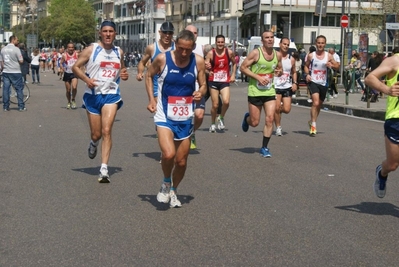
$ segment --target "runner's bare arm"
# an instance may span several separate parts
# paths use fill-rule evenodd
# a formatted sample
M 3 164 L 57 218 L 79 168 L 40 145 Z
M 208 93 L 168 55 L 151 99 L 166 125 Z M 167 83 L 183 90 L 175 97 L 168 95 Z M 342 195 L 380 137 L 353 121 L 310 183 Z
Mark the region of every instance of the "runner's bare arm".
M 206 94 L 207 90 L 206 78 L 205 73 L 205 60 L 200 56 L 196 55 L 196 62 L 198 73 L 197 79 L 199 86 L 199 90 L 195 92 L 194 93 L 194 100 L 199 100 Z M 197 97 L 195 96 L 198 95 Z
M 80 79 L 86 83 L 89 88 L 93 88 L 98 85 L 95 82 L 95 80 L 90 78 L 84 73 L 83 68 L 89 60 L 93 50 L 93 46 L 90 46 L 85 49 L 82 52 L 80 56 L 75 63 L 72 68 L 72 70 L 76 77 Z
M 145 52 L 137 67 L 138 71 L 136 78 L 138 81 L 142 81 L 144 77 L 144 71 L 147 64 L 150 60 L 154 50 L 154 46 L 153 44 L 146 46 Z

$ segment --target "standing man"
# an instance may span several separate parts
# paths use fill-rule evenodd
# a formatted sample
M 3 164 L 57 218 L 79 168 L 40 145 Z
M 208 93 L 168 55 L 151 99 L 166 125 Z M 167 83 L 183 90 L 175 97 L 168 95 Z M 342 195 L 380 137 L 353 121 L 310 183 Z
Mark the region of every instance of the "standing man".
M 386 184 L 389 173 L 396 170 L 399 165 L 399 108 L 398 104 L 399 98 L 399 84 L 398 80 L 399 70 L 399 54 L 395 54 L 392 56 L 387 58 L 365 78 L 365 82 L 369 87 L 377 90 L 388 96 L 386 104 L 385 122 L 384 126 L 386 159 L 376 168 L 376 178 L 374 184 L 374 191 L 378 198 L 383 198 L 386 193 Z M 381 82 L 380 78 L 386 76 L 386 84 Z
M 175 49 L 175 45 L 173 41 L 174 27 L 172 23 L 165 21 L 161 26 L 159 31 L 160 37 L 159 41 L 153 43 L 147 46 L 144 54 L 138 65 L 138 72 L 136 78 L 138 81 L 142 81 L 144 77 L 144 69 L 150 59 L 152 64 L 158 54 L 173 50 Z M 154 86 L 154 97 L 157 98 L 158 96 L 158 76 L 154 76 L 153 84 Z
M 340 69 L 340 58 L 338 54 L 336 53 L 334 48 L 329 48 L 328 52 L 332 55 L 334 60 L 338 63 L 338 69 L 336 70 L 332 69 L 328 70 L 330 71 L 332 75 L 330 87 L 330 95 L 335 98 L 337 98 L 338 94 L 337 86 L 337 82 L 338 76 L 337 78 L 339 67 Z
M 165 203 L 170 203 L 170 207 L 180 207 L 181 203 L 177 198 L 177 188 L 184 176 L 187 165 L 187 160 L 190 148 L 190 137 L 193 130 L 193 102 L 199 102 L 206 92 L 205 69 L 204 59 L 202 57 L 192 53 L 195 45 L 195 35 L 190 31 L 184 30 L 178 34 L 176 41 L 176 50 L 160 54 L 153 62 L 148 70 L 146 78 L 146 88 L 149 100 L 147 108 L 152 113 L 156 112 L 154 120 L 158 130 L 158 139 L 162 155 L 162 159 L 161 163 L 164 177 L 160 192 L 157 195 L 157 201 Z M 153 92 L 153 78 L 159 73 L 159 101 L 156 101 Z M 198 81 L 199 89 L 196 90 L 195 81 Z
M 88 150 L 88 155 L 91 159 L 95 158 L 100 139 L 102 138 L 102 145 L 101 150 L 102 162 L 98 181 L 101 183 L 109 183 L 108 165 L 112 144 L 112 140 L 111 136 L 113 124 L 116 116 L 117 110 L 122 106 L 123 102 L 120 93 L 120 79 L 124 80 L 128 80 L 128 74 L 123 59 L 123 51 L 112 44 L 116 36 L 116 26 L 114 22 L 106 20 L 102 22 L 99 33 L 100 41 L 91 45 L 84 49 L 72 68 L 73 72 L 77 77 L 85 82 L 85 93 L 83 97 L 83 107 L 87 109 L 87 114 L 91 132 L 91 140 Z M 86 70 L 86 74 L 82 69 L 84 66 Z
M 18 108 L 20 112 L 26 111 L 25 105 L 23 101 L 23 93 L 24 83 L 20 66 L 23 62 L 21 51 L 18 47 L 18 38 L 14 35 L 10 36 L 8 45 L 1 49 L 1 67 L 3 71 L 3 111 L 9 111 L 10 102 L 11 84 L 15 89 L 17 93 L 18 104 Z
M 216 125 L 215 125 L 218 106 L 219 104 L 219 94 L 222 98 L 222 106 L 221 113 L 218 118 L 218 130 L 225 130 L 224 118 L 228 108 L 229 108 L 230 94 L 230 83 L 235 82 L 236 64 L 234 52 L 225 47 L 225 37 L 222 35 L 217 35 L 215 39 L 216 44 L 216 48 L 208 52 L 205 60 L 206 64 L 210 64 L 211 68 L 209 72 L 209 88 L 212 102 L 211 115 L 211 125 L 208 132 L 214 133 L 216 130 Z M 232 69 L 230 69 L 230 64 L 232 65 Z
M 274 75 L 280 76 L 282 71 L 281 54 L 276 52 L 273 48 L 274 42 L 274 33 L 269 30 L 262 33 L 262 46 L 251 51 L 240 67 L 241 72 L 250 78 L 248 89 L 248 106 L 249 112 L 245 113 L 242 123 L 242 128 L 244 132 L 248 132 L 249 126 L 255 127 L 259 124 L 261 115 L 262 108 L 264 109 L 265 115 L 265 125 L 263 129 L 263 135 L 262 146 L 260 150 L 260 155 L 263 157 L 270 157 L 272 156 L 268 148 L 268 144 L 272 134 L 274 117 L 276 106 L 276 93 L 273 82 Z
M 72 70 L 73 65 L 74 65 L 78 58 L 78 54 L 75 50 L 75 46 L 73 42 L 69 42 L 67 46 L 66 52 L 62 55 L 61 62 L 60 64 L 64 74 L 63 76 L 63 80 L 65 83 L 66 91 L 66 95 L 68 103 L 66 108 L 69 109 L 76 109 L 76 104 L 75 99 L 77 92 L 78 79 L 77 78 Z M 71 96 L 71 92 L 72 90 L 72 94 Z
M 312 99 L 312 106 L 310 111 L 310 115 L 311 119 L 308 123 L 310 136 L 314 137 L 317 133 L 316 126 L 316 122 L 322 105 L 325 99 L 327 93 L 328 87 L 327 72 L 328 68 L 332 68 L 338 71 L 339 65 L 334 59 L 332 55 L 324 50 L 326 43 L 326 37 L 320 34 L 316 39 L 316 51 L 308 54 L 305 65 L 304 70 L 306 76 L 306 80 L 309 84 L 309 89 Z
M 288 54 L 288 50 L 290 45 L 290 40 L 286 37 L 280 38 L 280 49 L 279 53 L 281 54 L 282 61 L 282 75 L 278 77 L 276 75 L 274 78 L 274 82 L 276 93 L 276 108 L 274 117 L 274 121 L 276 126 L 276 136 L 282 136 L 281 117 L 283 112 L 287 114 L 291 111 L 291 98 L 294 93 L 298 88 L 298 79 L 295 64 L 295 58 Z

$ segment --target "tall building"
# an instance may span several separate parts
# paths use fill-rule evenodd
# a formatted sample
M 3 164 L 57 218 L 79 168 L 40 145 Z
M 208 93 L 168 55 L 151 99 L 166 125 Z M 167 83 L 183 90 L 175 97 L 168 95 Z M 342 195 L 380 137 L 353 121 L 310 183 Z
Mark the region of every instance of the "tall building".
M 0 15 L 1 25 L 0 25 L 3 30 L 7 30 L 11 28 L 10 21 L 10 4 L 11 2 L 7 0 L 0 0 Z

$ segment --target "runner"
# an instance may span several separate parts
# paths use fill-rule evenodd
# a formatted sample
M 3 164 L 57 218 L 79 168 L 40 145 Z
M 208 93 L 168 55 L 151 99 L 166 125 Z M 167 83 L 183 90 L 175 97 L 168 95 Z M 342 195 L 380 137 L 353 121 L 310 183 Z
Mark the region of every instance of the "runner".
M 280 76 L 282 71 L 281 54 L 276 52 L 273 48 L 274 42 L 274 33 L 271 31 L 265 31 L 262 35 L 262 41 L 263 45 L 251 51 L 247 57 L 242 63 L 240 71 L 250 78 L 248 89 L 248 104 L 249 112 L 245 113 L 242 123 L 242 128 L 244 132 L 248 132 L 249 126 L 255 127 L 259 125 L 262 108 L 264 109 L 265 115 L 265 125 L 263 129 L 263 133 L 262 146 L 260 150 L 260 155 L 267 158 L 272 156 L 268 148 L 268 144 L 272 134 L 274 117 L 276 106 L 276 93 L 273 82 L 274 75 Z
M 274 76 L 274 82 L 276 93 L 276 109 L 274 117 L 274 121 L 276 126 L 276 136 L 282 136 L 281 117 L 283 113 L 288 114 L 291 110 L 291 98 L 298 88 L 299 83 L 295 66 L 295 58 L 288 54 L 288 50 L 290 45 L 290 40 L 285 37 L 280 39 L 280 52 L 282 59 L 282 75 L 279 77 Z
M 190 149 L 196 149 L 197 147 L 196 141 L 195 132 L 202 124 L 204 116 L 205 110 L 205 97 L 204 95 L 199 103 L 195 103 L 194 118 L 194 130 L 192 135 L 191 136 L 191 140 Z M 196 43 L 193 52 L 194 53 L 204 58 L 204 50 L 202 45 L 198 45 Z M 185 29 L 190 31 L 194 34 L 195 38 L 195 42 L 196 42 L 198 35 L 197 29 L 198 28 L 193 25 L 188 25 Z M 199 86 L 197 82 L 196 83 L 196 90 L 198 90 Z
M 209 76 L 209 88 L 212 102 L 211 115 L 211 125 L 208 132 L 214 133 L 216 130 L 216 120 L 217 110 L 219 103 L 219 94 L 222 98 L 222 108 L 221 113 L 218 117 L 218 130 L 224 130 L 225 128 L 224 117 L 229 107 L 230 97 L 230 83 L 235 82 L 236 64 L 234 52 L 225 47 L 225 37 L 222 35 L 217 35 L 215 39 L 216 44 L 216 48 L 211 50 L 206 56 L 205 63 L 211 65 Z M 230 63 L 232 67 L 230 70 Z
M 177 197 L 177 189 L 184 176 L 187 165 L 187 159 L 189 154 L 190 144 L 190 138 L 193 128 L 193 101 L 199 102 L 206 92 L 205 69 L 204 59 L 192 52 L 195 45 L 195 35 L 190 31 L 184 30 L 178 34 L 176 41 L 176 50 L 160 54 L 153 62 L 147 71 L 146 82 L 146 88 L 149 100 L 147 108 L 152 113 L 156 112 L 154 117 L 154 121 L 158 129 L 158 136 L 159 143 L 162 153 L 162 168 L 164 177 L 160 192 L 157 195 L 157 201 L 165 203 L 170 203 L 170 207 L 180 207 L 181 203 Z M 159 84 L 158 93 L 160 100 L 156 101 L 153 90 L 153 78 L 159 74 Z M 196 90 L 195 81 L 200 85 L 199 90 Z
M 149 61 L 153 62 L 157 55 L 164 52 L 170 51 L 175 49 L 175 45 L 173 41 L 174 25 L 170 22 L 164 22 L 161 26 L 159 31 L 160 37 L 159 41 L 153 43 L 147 46 L 144 54 L 138 65 L 138 72 L 136 78 L 138 81 L 142 81 L 144 77 L 144 70 L 147 65 Z M 154 87 L 154 97 L 157 98 L 158 94 L 158 87 L 157 76 L 155 76 L 153 81 Z
M 317 133 L 316 126 L 316 122 L 322 105 L 325 99 L 327 93 L 328 87 L 327 72 L 327 68 L 332 68 L 338 70 L 340 64 L 336 62 L 331 54 L 325 51 L 326 41 L 326 37 L 320 34 L 316 39 L 316 51 L 308 54 L 305 65 L 304 70 L 306 76 L 306 80 L 309 84 L 309 90 L 311 94 L 312 100 L 312 106 L 310 111 L 310 115 L 311 119 L 308 123 L 310 136 L 314 137 Z
M 66 52 L 62 56 L 60 64 L 64 74 L 63 76 L 63 80 L 65 83 L 66 91 L 66 95 L 68 103 L 66 109 L 76 109 L 76 103 L 75 99 L 77 92 L 78 79 L 75 75 L 72 70 L 73 65 L 74 65 L 78 58 L 78 54 L 75 50 L 75 46 L 73 42 L 69 42 L 67 46 Z
M 85 93 L 83 97 L 83 107 L 86 108 L 91 132 L 91 140 L 88 150 L 88 155 L 90 159 L 95 159 L 97 152 L 97 148 L 102 137 L 102 145 L 101 149 L 102 163 L 100 169 L 100 174 L 98 180 L 101 183 L 109 183 L 108 165 L 112 144 L 112 139 L 111 134 L 117 111 L 123 104 L 119 88 L 120 79 L 124 80 L 128 80 L 128 73 L 123 61 L 123 52 L 120 48 L 113 45 L 116 35 L 116 26 L 114 22 L 106 20 L 102 22 L 99 33 L 100 41 L 91 45 L 84 49 L 72 68 L 76 76 L 80 79 L 85 82 Z M 81 68 L 86 67 L 86 74 Z
M 399 165 L 399 105 L 398 107 L 399 99 L 399 54 L 396 53 L 382 61 L 378 67 L 369 73 L 365 79 L 366 85 L 388 96 L 386 104 L 385 122 L 384 126 L 386 159 L 376 168 L 376 176 L 374 184 L 374 191 L 378 198 L 383 198 L 386 194 L 386 183 L 389 174 L 397 169 Z M 386 83 L 381 82 L 381 77 L 386 77 Z

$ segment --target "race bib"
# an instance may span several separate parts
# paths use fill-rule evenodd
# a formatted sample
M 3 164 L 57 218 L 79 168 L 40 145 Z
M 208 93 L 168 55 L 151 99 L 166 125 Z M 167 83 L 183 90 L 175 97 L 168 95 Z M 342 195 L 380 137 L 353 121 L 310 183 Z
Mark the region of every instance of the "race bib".
M 98 88 L 99 91 L 104 94 L 113 94 L 117 93 L 118 85 L 115 81 L 120 69 L 120 63 L 118 62 L 111 62 L 104 61 L 100 62 L 100 67 L 97 78 Z
M 315 82 L 322 82 L 326 81 L 326 70 L 313 70 L 312 74 L 312 78 L 313 78 Z
M 168 98 L 167 109 L 167 118 L 173 121 L 185 121 L 191 119 L 193 116 L 193 97 L 191 96 L 169 96 Z
M 218 72 L 214 73 L 213 80 L 215 82 L 228 82 L 227 72 L 219 71 L 221 72 Z
M 272 73 L 268 74 L 258 74 L 259 76 L 266 77 L 269 79 L 269 83 L 265 85 L 261 85 L 258 81 L 257 85 L 257 88 L 260 90 L 268 90 L 272 88 L 274 74 Z
M 290 78 L 290 74 L 288 73 L 283 73 L 281 76 L 277 77 L 275 77 L 275 85 L 278 86 L 282 86 L 286 84 L 288 81 L 289 83 Z

